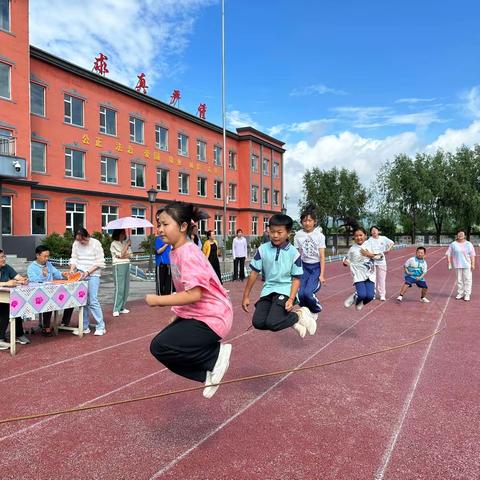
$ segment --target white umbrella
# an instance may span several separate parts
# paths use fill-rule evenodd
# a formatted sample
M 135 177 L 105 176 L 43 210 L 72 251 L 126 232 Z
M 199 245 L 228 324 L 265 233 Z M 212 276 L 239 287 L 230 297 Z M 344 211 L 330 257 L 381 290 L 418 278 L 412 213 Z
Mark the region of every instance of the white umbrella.
M 132 217 L 123 217 L 109 222 L 104 228 L 105 230 L 124 229 L 140 228 L 143 227 L 149 228 L 153 227 L 152 223 L 145 219 Z

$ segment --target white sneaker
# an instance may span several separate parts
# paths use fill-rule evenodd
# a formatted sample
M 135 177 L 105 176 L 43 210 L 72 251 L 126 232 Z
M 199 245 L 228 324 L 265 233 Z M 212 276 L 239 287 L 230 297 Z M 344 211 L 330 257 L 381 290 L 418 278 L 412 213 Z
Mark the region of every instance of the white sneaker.
M 464 295 L 459 293 L 459 294 L 456 295 L 455 299 L 459 300 L 463 298 L 464 296 Z
M 120 314 L 121 313 L 116 311 L 114 312 L 113 313 L 113 317 L 118 317 Z
M 470 301 L 470 295 L 465 295 L 464 297 L 464 301 L 468 301 L 466 302 Z
M 352 293 L 344 302 L 344 306 L 347 308 L 351 307 L 355 302 L 356 298 L 356 293 Z
M 307 331 L 305 327 L 299 322 L 296 322 L 292 327 L 297 333 L 301 338 L 304 338 L 306 334 Z
M 356 307 L 355 307 L 357 311 L 358 311 L 362 310 L 364 305 L 363 301 L 360 301 L 357 305 L 356 303 Z
M 306 307 L 301 307 L 297 312 L 299 319 L 298 323 L 299 323 L 305 327 L 307 331 L 310 335 L 314 335 L 317 329 L 317 325 L 316 320 L 317 322 L 318 314 L 313 313 Z
M 211 398 L 216 392 L 223 377 L 228 369 L 232 348 L 232 344 L 225 344 L 221 343 L 220 346 L 219 354 L 216 362 L 212 372 L 207 372 L 207 375 L 205 384 L 206 386 L 203 391 L 203 396 L 206 398 Z
M 102 336 L 106 334 L 106 329 L 96 329 L 94 333 L 94 336 Z
M 120 313 L 121 314 L 126 314 L 130 313 L 130 310 L 129 310 L 125 308 L 121 310 Z
M 386 297 L 384 296 L 380 296 L 380 301 L 386 301 Z
M 429 298 L 423 297 L 419 300 L 423 303 L 430 303 L 430 300 L 427 299 Z
M 0 341 L 0 350 L 5 350 L 10 349 L 10 343 L 4 341 Z
M 396 299 L 397 301 L 402 302 L 403 300 L 403 295 L 399 295 Z
M 83 330 L 83 334 L 87 334 L 91 333 L 91 332 L 90 328 L 88 328 Z M 74 330 L 73 329 L 72 334 L 79 336 L 79 332 L 78 328 Z

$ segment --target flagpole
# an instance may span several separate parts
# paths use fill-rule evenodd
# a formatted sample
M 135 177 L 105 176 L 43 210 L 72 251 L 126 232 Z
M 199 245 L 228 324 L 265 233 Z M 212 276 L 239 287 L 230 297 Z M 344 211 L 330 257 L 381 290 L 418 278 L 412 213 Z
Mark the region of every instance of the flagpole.
M 226 146 L 226 120 L 225 97 L 225 21 L 225 2 L 222 0 L 221 3 L 221 48 L 222 52 L 221 65 L 222 89 L 222 120 L 223 142 L 223 245 L 222 254 L 223 272 L 225 272 L 226 258 L 227 225 L 227 170 L 226 161 L 227 157 Z

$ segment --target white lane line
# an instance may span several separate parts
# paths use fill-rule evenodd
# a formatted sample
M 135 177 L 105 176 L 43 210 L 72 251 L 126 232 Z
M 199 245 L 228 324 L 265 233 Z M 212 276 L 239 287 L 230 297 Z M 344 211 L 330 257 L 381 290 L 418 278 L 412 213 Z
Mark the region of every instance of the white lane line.
M 434 335 L 430 340 L 419 366 L 416 376 L 410 388 L 410 390 L 406 398 L 397 424 L 391 436 L 389 444 L 382 457 L 381 463 L 376 472 L 374 479 L 377 480 L 383 480 L 387 468 L 389 464 L 399 436 L 403 427 L 404 422 L 409 410 L 412 401 L 416 391 L 417 386 L 424 368 L 425 364 L 433 343 L 436 337 Z M 434 331 L 437 331 L 444 317 L 446 310 L 451 299 L 455 286 L 454 284 L 447 301 L 442 311 Z

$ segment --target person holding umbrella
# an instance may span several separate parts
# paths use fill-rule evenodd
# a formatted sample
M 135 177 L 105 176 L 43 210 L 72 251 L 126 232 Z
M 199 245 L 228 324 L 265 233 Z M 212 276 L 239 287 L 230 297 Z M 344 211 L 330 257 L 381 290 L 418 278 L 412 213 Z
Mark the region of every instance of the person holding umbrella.
M 130 274 L 130 260 L 132 256 L 131 243 L 130 239 L 127 240 L 125 229 L 115 229 L 112 234 L 112 241 L 110 249 L 112 260 L 114 281 L 115 285 L 115 293 L 113 307 L 113 316 L 118 317 L 120 313 L 125 314 L 129 313 L 126 304 L 129 292 Z

